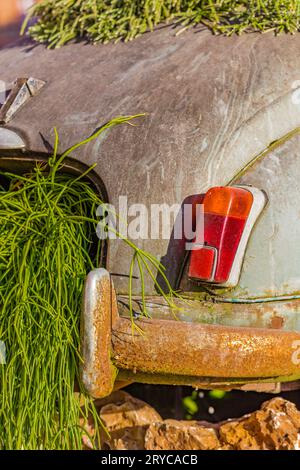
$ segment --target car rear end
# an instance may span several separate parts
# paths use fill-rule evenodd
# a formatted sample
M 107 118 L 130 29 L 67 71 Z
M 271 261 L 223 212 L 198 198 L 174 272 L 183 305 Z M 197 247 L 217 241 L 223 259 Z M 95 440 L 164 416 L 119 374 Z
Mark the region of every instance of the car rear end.
M 174 237 L 174 220 L 168 236 L 151 237 L 151 232 L 132 241 L 142 249 L 153 254 L 164 266 L 168 282 L 179 295 L 173 298 L 174 308 L 159 293 L 151 276 L 144 278 L 144 297 L 141 296 L 141 281 L 137 266 L 133 272 L 132 295 L 128 296 L 128 279 L 133 252 L 120 240 L 109 240 L 105 258 L 98 262 L 106 270 L 92 272 L 87 280 L 83 316 L 83 347 L 86 352 L 86 386 L 94 396 L 103 396 L 112 389 L 115 380 L 194 385 L 209 388 L 260 387 L 260 383 L 294 382 L 300 378 L 299 350 L 300 254 L 297 237 L 300 221 L 297 205 L 299 194 L 299 165 L 298 161 L 300 114 L 297 98 L 298 38 L 251 35 L 240 38 L 213 38 L 207 30 L 196 35 L 190 31 L 176 39 L 167 29 L 143 37 L 132 43 L 92 47 L 74 43 L 58 51 L 47 51 L 42 47 L 16 46 L 14 62 L 5 50 L 0 55 L 3 82 L 11 83 L 18 77 L 33 77 L 46 83 L 36 96 L 32 96 L 0 130 L 1 167 L 24 166 L 28 161 L 49 158 L 53 148 L 53 125 L 58 126 L 63 150 L 78 140 L 78 136 L 90 135 L 101 122 L 105 122 L 117 113 L 149 112 L 139 126 L 110 131 L 99 141 L 74 154 L 68 162 L 70 170 L 82 172 L 90 165 L 97 163 L 94 175 L 105 199 L 130 223 L 136 216 L 137 205 L 142 205 L 150 215 L 153 206 L 176 207 L 175 218 L 182 217 L 181 208 L 189 204 L 192 227 L 197 228 L 197 203 L 204 223 L 201 233 L 187 239 Z M 133 304 L 136 324 L 146 333 L 131 335 L 130 310 Z M 99 350 L 97 346 L 104 334 L 106 347 Z M 162 289 L 167 289 L 163 279 L 156 273 Z M 98 316 L 97 328 L 92 328 L 94 315 Z M 141 318 L 145 304 L 149 318 Z M 99 305 L 99 289 L 104 293 Z M 103 376 L 107 387 L 101 389 Z M 158 217 L 163 220 L 163 208 Z

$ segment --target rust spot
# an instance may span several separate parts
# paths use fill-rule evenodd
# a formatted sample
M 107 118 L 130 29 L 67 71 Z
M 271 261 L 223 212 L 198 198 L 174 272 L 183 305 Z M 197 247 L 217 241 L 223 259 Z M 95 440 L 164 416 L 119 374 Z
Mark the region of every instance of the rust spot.
M 85 294 L 87 307 L 84 309 L 81 326 L 82 346 L 82 353 L 84 361 L 81 368 L 82 379 L 86 389 L 95 398 L 101 398 L 111 393 L 113 389 L 117 373 L 117 370 L 111 360 L 112 351 L 111 348 L 111 338 L 112 326 L 117 320 L 118 316 L 115 292 L 108 272 L 102 271 L 96 282 L 96 286 L 91 290 L 88 279 L 86 286 L 86 290 Z M 90 277 L 95 276 L 91 272 Z M 90 284 L 94 285 L 94 281 Z
M 284 325 L 284 318 L 277 315 L 275 315 L 271 318 L 270 323 L 270 328 L 275 329 L 282 329 Z
M 216 377 L 227 380 L 231 378 L 265 378 L 290 375 L 296 375 L 300 373 L 299 367 L 291 362 L 292 347 L 293 341 L 300 338 L 298 332 L 285 332 L 267 329 L 217 326 L 213 325 L 196 324 L 167 320 L 151 320 L 145 319 L 136 322 L 144 332 L 143 336 L 137 333 L 132 334 L 130 319 L 120 318 L 112 333 L 113 352 L 116 365 L 122 370 L 135 371 L 139 373 L 207 377 Z
M 258 382 L 264 381 L 272 384 L 278 378 L 287 377 L 294 380 L 300 376 L 300 367 L 292 362 L 293 342 L 300 339 L 300 333 L 293 331 L 282 331 L 284 320 L 272 306 L 266 306 L 266 310 L 270 311 L 268 321 L 264 324 L 264 328 L 230 326 L 151 318 L 153 319 L 142 318 L 135 321 L 144 334 L 132 329 L 131 319 L 118 315 L 115 293 L 109 279 L 104 278 L 98 286 L 95 305 L 92 315 L 95 333 L 93 337 L 94 353 L 91 362 L 84 365 L 89 369 L 89 379 L 92 384 L 93 396 L 102 397 L 111 392 L 116 378 L 113 367 L 119 370 L 117 381 L 135 381 L 147 383 L 163 383 L 198 386 L 205 384 L 206 388 L 225 387 L 235 388 L 251 383 L 256 387 Z M 253 308 L 253 314 L 258 312 Z

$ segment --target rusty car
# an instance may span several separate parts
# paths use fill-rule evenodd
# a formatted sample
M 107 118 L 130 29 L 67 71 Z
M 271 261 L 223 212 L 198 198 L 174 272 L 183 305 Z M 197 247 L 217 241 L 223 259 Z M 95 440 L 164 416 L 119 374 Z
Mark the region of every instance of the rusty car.
M 271 33 L 228 37 L 214 36 L 205 27 L 199 31 L 189 30 L 176 38 L 171 27 L 163 27 L 130 42 L 95 46 L 81 41 L 54 50 L 22 40 L 0 51 L 0 80 L 11 85 L 0 112 L 0 167 L 24 173 L 37 161 L 46 161 L 53 148 L 53 126 L 59 129 L 62 149 L 69 147 L 81 136 L 92 134 L 100 122 L 104 123 L 117 114 L 148 113 L 136 127 L 113 129 L 66 160 L 64 171 L 74 174 L 82 173 L 89 165 L 98 164 L 89 177 L 103 199 L 117 207 L 119 195 L 126 195 L 128 203 L 181 205 L 188 201 L 201 200 L 204 206 L 204 241 L 200 248 L 189 252 L 174 237 L 136 240 L 137 245 L 155 255 L 165 267 L 170 286 L 182 295 L 174 300 L 179 309 L 175 314 L 159 293 L 150 277 L 145 280 L 148 318 L 139 316 L 141 301 L 138 279 L 133 282 L 135 321 L 144 332 L 132 331 L 128 303 L 128 277 L 131 255 L 129 248 L 117 240 L 107 242 L 97 269 L 88 275 L 83 302 L 81 329 L 84 360 L 82 375 L 86 389 L 95 398 L 107 396 L 115 387 L 131 382 L 185 385 L 209 389 L 278 390 L 298 387 L 300 383 L 300 214 L 298 204 L 300 189 L 300 102 L 298 98 L 300 86 L 299 36 L 275 36 Z

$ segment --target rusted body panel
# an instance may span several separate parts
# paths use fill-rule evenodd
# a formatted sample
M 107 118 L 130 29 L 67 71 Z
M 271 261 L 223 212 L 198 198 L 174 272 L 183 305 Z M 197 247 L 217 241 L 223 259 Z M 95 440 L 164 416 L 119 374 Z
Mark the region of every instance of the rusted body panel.
M 174 319 L 191 323 L 198 323 L 227 326 L 240 327 L 246 327 L 274 329 L 279 329 L 285 331 L 300 331 L 300 300 L 288 301 L 263 302 L 250 304 L 236 303 L 227 303 L 205 300 L 189 300 L 172 299 L 178 309 L 171 309 L 165 300 L 159 296 L 154 297 L 148 297 L 146 300 L 146 308 L 151 318 L 157 319 L 174 320 Z M 129 316 L 129 299 L 125 296 L 118 296 L 118 303 L 120 315 L 125 316 Z M 142 311 L 142 299 L 136 296 L 133 300 L 134 311 L 137 317 Z
M 99 269 L 94 276 L 89 276 L 86 283 L 86 292 L 91 293 L 93 291 L 94 295 L 85 295 L 83 301 L 83 314 L 81 320 L 82 354 L 84 358 L 84 362 L 82 366 L 82 379 L 88 392 L 93 396 L 95 396 L 100 387 L 102 396 L 108 396 L 113 390 L 117 372 L 111 360 L 111 338 L 112 326 L 116 319 L 117 312 L 116 299 L 108 272 L 104 270 Z
M 205 377 L 256 379 L 285 376 L 300 376 L 300 370 L 299 365 L 294 364 L 291 359 L 294 352 L 292 344 L 300 339 L 299 333 L 247 328 L 223 327 L 219 325 L 190 324 L 173 320 L 163 320 L 143 319 L 136 322 L 144 333 L 132 332 L 131 319 L 120 318 L 113 328 L 112 346 L 114 362 L 122 369 L 136 370 L 147 373 L 169 374 Z
M 295 345 L 300 345 L 300 333 L 277 329 L 251 328 L 216 325 L 166 319 L 136 319 L 134 329 L 132 319 L 119 316 L 114 288 L 108 272 L 101 268 L 90 273 L 86 282 L 81 326 L 82 352 L 84 361 L 82 365 L 82 380 L 90 394 L 96 398 L 101 398 L 109 394 L 113 389 L 115 379 L 140 381 L 150 383 L 188 384 L 193 386 L 231 388 L 261 381 L 268 383 L 278 381 L 300 379 L 300 362 L 295 361 Z

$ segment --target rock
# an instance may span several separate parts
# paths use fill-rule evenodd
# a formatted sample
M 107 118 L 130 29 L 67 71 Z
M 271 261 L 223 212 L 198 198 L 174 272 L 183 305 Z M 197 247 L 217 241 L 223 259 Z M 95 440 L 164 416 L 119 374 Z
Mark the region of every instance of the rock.
M 205 422 L 189 421 L 163 420 L 153 408 L 141 400 L 135 398 L 123 391 L 116 391 L 109 397 L 95 402 L 101 418 L 109 434 L 103 432 L 101 439 L 101 449 L 124 450 L 215 450 L 219 449 L 226 450 L 300 450 L 300 412 L 293 403 L 278 397 L 264 403 L 259 410 L 236 420 L 231 420 L 215 425 Z M 87 430 L 92 437 L 94 435 L 92 416 L 88 423 L 84 423 Z M 92 448 L 88 438 L 84 438 L 85 448 Z
M 278 397 L 262 404 L 261 409 L 244 417 L 237 421 L 230 421 L 224 424 L 219 427 L 219 433 L 221 444 L 228 448 L 236 450 L 245 450 L 249 449 L 258 450 L 300 450 L 300 413 L 294 404 Z
M 150 406 L 141 400 L 134 398 L 127 393 L 118 391 L 112 398 L 112 402 L 101 407 L 100 416 L 110 435 L 110 437 L 106 435 L 102 435 L 102 448 L 107 448 L 117 450 L 140 450 L 144 449 L 145 434 L 147 429 L 151 423 L 158 422 L 162 420 L 159 414 Z
M 178 421 L 169 419 L 159 423 L 154 423 L 149 426 L 145 436 L 145 448 L 148 450 L 214 450 L 219 448 L 220 444 L 215 430 L 211 428 L 207 428 L 201 425 L 196 421 Z

